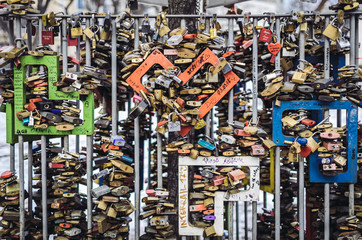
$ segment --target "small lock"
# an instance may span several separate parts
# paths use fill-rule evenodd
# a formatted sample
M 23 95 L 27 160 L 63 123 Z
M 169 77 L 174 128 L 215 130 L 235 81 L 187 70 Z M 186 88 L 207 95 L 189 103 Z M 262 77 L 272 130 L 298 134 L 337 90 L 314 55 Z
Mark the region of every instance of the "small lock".
M 265 155 L 265 150 L 263 146 L 261 145 L 254 145 L 252 146 L 251 147 L 251 154 L 254 156 L 260 156 Z

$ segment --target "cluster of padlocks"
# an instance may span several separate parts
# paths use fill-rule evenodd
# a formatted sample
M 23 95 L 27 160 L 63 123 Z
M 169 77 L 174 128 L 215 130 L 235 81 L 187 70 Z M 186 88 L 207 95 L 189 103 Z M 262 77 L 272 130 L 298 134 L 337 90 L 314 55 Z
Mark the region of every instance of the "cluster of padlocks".
M 2 98 L 1 111 L 6 112 L 7 142 L 13 145 L 19 143 L 19 170 L 15 171 L 15 156 L 10 156 L 11 169 L 0 175 L 0 238 L 5 239 L 57 239 L 176 239 L 180 236 L 202 236 L 209 239 L 242 239 L 237 221 L 237 236 L 233 235 L 233 220 L 244 211 L 234 212 L 233 204 L 253 202 L 252 239 L 360 239 L 362 226 L 359 220 L 362 216 L 360 154 L 361 129 L 358 123 L 358 112 L 362 99 L 362 71 L 358 64 L 358 1 L 341 0 L 330 8 L 334 13 L 301 12 L 282 15 L 267 13 L 260 15 L 242 14 L 242 10 L 233 8 L 223 18 L 227 19 L 229 28 L 223 28 L 216 14 L 194 17 L 197 32 L 188 32 L 182 19 L 181 26 L 170 29 L 167 12 L 162 12 L 155 16 L 135 16 L 127 10 L 117 15 L 78 12 L 67 17 L 53 12 L 40 15 L 31 5 L 32 1 L 8 1 L 0 10 L 0 15 L 7 16 L 10 24 L 16 23 L 17 36 L 10 32 L 12 43 L 0 49 L 0 91 Z M 274 194 L 274 202 L 264 200 L 264 208 L 257 210 L 260 190 Z M 25 41 L 21 30 L 21 19 L 23 15 L 31 17 Z M 29 162 L 28 191 L 24 188 L 24 159 Z M 71 135 L 86 135 L 86 146 L 80 148 L 79 137 L 71 144 Z M 68 56 L 67 46 L 76 46 L 76 57 Z M 54 51 L 53 46 L 58 40 L 62 47 L 61 53 Z M 38 38 L 41 44 L 32 47 L 32 38 Z M 24 157 L 24 142 L 28 142 L 28 155 Z M 140 231 L 141 221 L 148 225 Z M 348 55 L 350 60 L 347 66 L 344 61 Z

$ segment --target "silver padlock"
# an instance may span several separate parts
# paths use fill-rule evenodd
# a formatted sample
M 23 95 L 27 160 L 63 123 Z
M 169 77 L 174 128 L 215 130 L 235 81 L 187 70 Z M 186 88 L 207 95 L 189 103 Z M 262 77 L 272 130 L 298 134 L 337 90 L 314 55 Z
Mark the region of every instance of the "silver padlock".
M 163 86 L 161 87 L 169 88 L 172 82 L 173 81 L 168 79 L 162 75 L 161 75 L 156 78 L 156 82 L 157 84 Z
M 111 193 L 111 189 L 106 185 L 101 185 L 103 186 L 100 186 L 91 190 L 91 193 L 92 197 L 97 198 L 101 197 L 102 196 L 109 193 L 110 191 Z
M 225 142 L 229 144 L 235 144 L 236 140 L 233 136 L 229 135 L 222 135 L 221 137 L 221 141 Z
M 223 74 L 227 74 L 228 72 L 232 71 L 232 68 L 230 64 L 228 62 L 222 69 Z
M 125 146 L 126 142 L 124 138 L 122 136 L 116 135 L 111 135 L 111 141 L 113 145 L 118 146 L 120 147 Z
M 117 196 L 121 196 L 128 193 L 129 191 L 129 187 L 125 186 L 121 186 L 119 187 L 118 187 L 114 189 L 112 189 L 111 193 L 113 194 L 111 195 Z
M 168 217 L 166 216 L 155 216 L 151 218 L 150 221 L 150 226 L 162 226 L 166 225 L 168 221 Z
M 183 36 L 181 35 L 174 35 L 168 39 L 167 42 L 169 45 L 174 46 L 175 46 L 181 43 L 183 39 Z
M 81 233 L 81 229 L 74 227 L 68 230 L 66 230 L 65 229 L 64 234 L 71 237 L 79 235 Z
M 174 121 L 176 122 L 169 121 L 168 124 L 168 131 L 170 132 L 174 132 L 181 131 L 181 122 L 179 121 Z

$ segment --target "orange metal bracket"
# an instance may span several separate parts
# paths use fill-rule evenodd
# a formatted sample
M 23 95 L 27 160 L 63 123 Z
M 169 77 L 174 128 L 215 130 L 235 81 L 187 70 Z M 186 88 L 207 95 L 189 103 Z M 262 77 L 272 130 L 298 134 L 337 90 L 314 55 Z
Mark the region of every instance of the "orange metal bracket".
M 141 90 L 148 92 L 141 83 L 141 79 L 144 74 L 155 64 L 159 64 L 165 69 L 174 66 L 160 51 L 156 49 L 150 55 L 131 75 L 126 81 L 137 93 Z M 205 101 L 199 109 L 201 113 L 198 118 L 203 118 L 212 108 L 215 105 L 233 88 L 236 83 L 240 80 L 238 76 L 231 71 L 224 75 L 225 80 L 218 90 Z M 187 83 L 197 72 L 202 66 L 208 63 L 214 65 L 218 62 L 218 58 L 208 47 L 196 59 L 185 71 L 178 76 L 182 81 L 183 85 Z M 184 137 L 192 128 L 192 126 L 188 126 L 186 127 L 182 127 L 179 134 Z
M 174 65 L 157 49 L 155 49 L 150 55 L 129 77 L 126 81 L 134 90 L 138 93 L 142 90 L 147 93 L 149 93 L 148 92 L 142 84 L 141 79 L 153 65 L 157 64 L 161 65 L 165 70 L 169 67 L 173 67 Z

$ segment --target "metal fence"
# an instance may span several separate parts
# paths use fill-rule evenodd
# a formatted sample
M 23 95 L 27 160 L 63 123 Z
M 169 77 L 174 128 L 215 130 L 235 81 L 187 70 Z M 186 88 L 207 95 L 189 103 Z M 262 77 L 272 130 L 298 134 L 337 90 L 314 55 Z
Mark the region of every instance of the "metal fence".
M 139 215 L 140 211 L 140 153 L 140 124 L 137 117 L 134 121 L 135 131 L 135 205 L 136 209 L 135 216 L 135 239 L 139 239 L 140 231 Z M 9 26 L 10 43 L 22 38 L 21 25 L 22 19 L 26 19 L 28 31 L 31 32 L 31 21 L 38 20 L 38 38 L 41 43 L 41 30 L 43 29 L 41 15 L 29 14 L 23 17 L 10 15 Z M 20 134 L 18 147 L 19 152 L 20 204 L 20 239 L 25 239 L 25 218 L 24 195 L 25 191 L 24 181 L 25 177 L 24 166 L 24 137 Z M 255 30 L 253 34 L 252 71 L 252 120 L 257 121 L 258 99 L 258 34 Z M 358 52 L 359 46 L 358 32 L 359 18 L 362 12 L 358 11 L 345 13 L 350 20 L 350 40 L 351 44 L 349 58 L 349 64 L 358 66 L 359 60 Z M 92 169 L 93 139 L 92 135 L 86 135 L 87 149 L 87 218 L 88 228 L 92 228 L 92 198 L 91 194 L 92 184 Z M 275 148 L 275 192 L 274 196 L 275 212 L 275 239 L 280 239 L 280 147 Z M 304 167 L 304 160 L 299 160 L 299 168 L 298 181 L 299 185 L 298 194 L 299 232 L 299 239 L 304 239 L 305 220 Z M 118 114 L 117 105 L 117 53 L 116 44 L 112 44 L 112 60 L 111 64 L 112 70 L 112 133 L 117 132 Z M 67 20 L 72 16 L 68 15 L 60 15 L 55 17 L 61 20 L 61 29 L 60 33 L 61 51 L 63 58 L 63 73 L 68 72 L 67 61 L 68 52 L 67 37 Z M 325 212 L 324 217 L 324 239 L 330 239 L 330 223 L 329 194 L 330 184 L 326 182 L 324 189 Z M 219 15 L 217 19 L 228 19 L 228 34 L 227 47 L 232 47 L 234 39 L 234 21 L 244 16 L 232 15 Z M 28 188 L 29 196 L 29 209 L 32 209 L 32 191 L 31 187 L 32 177 L 32 142 L 28 144 L 28 157 L 29 171 L 27 175 L 29 184 Z M 257 203 L 255 200 L 252 204 L 252 223 L 245 223 L 245 232 L 247 233 L 247 225 L 252 226 L 252 239 L 257 239 Z M 43 135 L 41 139 L 41 159 L 42 179 L 46 179 L 46 147 L 47 137 Z M 328 39 L 324 44 L 324 76 L 329 79 L 330 61 L 330 48 Z M 159 169 L 157 173 L 158 187 L 162 187 L 162 149 L 161 144 L 157 144 L 157 161 Z M 277 42 L 281 43 L 281 19 L 291 17 L 291 14 L 275 14 Z M 354 184 L 349 184 L 349 214 L 354 216 Z M 301 30 L 299 41 L 300 54 L 299 59 L 305 60 L 305 39 L 304 34 Z M 141 15 L 133 15 L 135 36 L 139 34 L 140 23 L 145 16 Z M 79 17 L 86 19 L 86 27 L 93 26 L 95 18 L 102 18 L 106 16 L 90 15 L 83 15 Z M 10 170 L 15 171 L 15 144 L 10 144 Z M 234 94 L 232 89 L 229 94 L 228 121 L 233 121 L 233 108 L 232 101 Z M 183 27 L 187 18 L 198 19 L 200 15 L 167 15 L 167 18 L 181 18 Z M 86 65 L 91 66 L 91 41 L 86 39 Z M 42 205 L 47 206 L 46 181 L 42 181 Z M 249 16 L 254 26 L 258 26 L 258 20 L 263 19 L 267 16 L 261 14 Z M 47 218 L 43 216 L 43 239 L 48 239 L 47 226 L 48 222 Z M 326 16 L 325 27 L 330 23 L 330 18 L 336 15 L 335 13 L 322 13 L 321 16 Z M 280 51 L 275 59 L 275 69 L 281 71 L 280 56 Z M 63 136 L 64 150 L 69 150 L 69 136 Z M 29 33 L 27 42 L 29 49 L 33 49 L 31 34 Z M 134 48 L 136 49 L 140 46 L 139 38 L 135 37 L 134 41 Z M 111 16 L 112 29 L 116 28 L 115 16 Z M 112 43 L 117 41 L 116 31 L 112 31 Z M 236 221 L 238 235 L 233 239 L 240 239 L 239 228 L 239 221 Z M 42 207 L 42 215 L 47 217 L 47 207 Z M 78 59 L 80 55 L 80 46 L 79 41 L 76 50 Z M 338 112 L 338 125 L 341 125 L 341 113 Z M 76 137 L 76 149 L 79 150 L 79 137 Z M 209 22 L 213 15 L 206 15 L 206 18 Z M 314 13 L 305 13 L 305 16 L 314 16 Z M 161 143 L 161 138 L 158 136 L 157 143 Z M 237 201 L 237 210 L 241 204 Z M 157 16 L 147 16 L 152 19 Z M 206 127 L 210 132 L 211 126 Z M 17 42 L 19 48 L 21 43 Z

